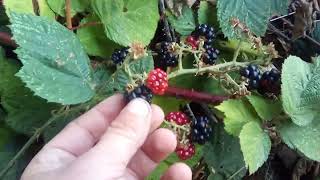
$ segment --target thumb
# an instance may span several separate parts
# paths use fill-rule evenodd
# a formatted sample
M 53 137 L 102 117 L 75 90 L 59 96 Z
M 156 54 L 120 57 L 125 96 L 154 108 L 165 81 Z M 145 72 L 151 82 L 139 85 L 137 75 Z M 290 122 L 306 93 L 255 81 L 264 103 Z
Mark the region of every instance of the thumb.
M 152 114 L 151 107 L 147 102 L 141 99 L 135 99 L 128 104 L 120 113 L 116 119 L 112 122 L 106 132 L 101 138 L 97 145 L 93 148 L 91 153 L 93 157 L 93 161 L 98 161 L 107 165 L 120 165 L 126 167 L 134 155 L 137 151 L 144 143 L 149 133 L 150 128 L 151 124 L 151 118 Z M 101 158 L 106 156 L 110 157 L 106 159 Z

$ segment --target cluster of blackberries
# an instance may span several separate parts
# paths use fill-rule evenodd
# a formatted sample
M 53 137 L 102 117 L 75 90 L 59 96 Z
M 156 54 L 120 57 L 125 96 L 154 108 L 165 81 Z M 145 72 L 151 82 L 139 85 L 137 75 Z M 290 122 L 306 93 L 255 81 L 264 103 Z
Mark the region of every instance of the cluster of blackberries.
M 261 77 L 261 73 L 258 67 L 259 66 L 254 65 L 250 65 L 243 69 L 242 69 L 240 73 L 241 75 L 242 76 L 248 79 L 248 84 L 247 88 L 250 90 L 255 90 L 259 88 L 259 82 Z
M 217 59 L 220 52 L 212 46 L 212 44 L 215 38 L 215 35 L 214 28 L 206 24 L 202 24 L 198 26 L 197 26 L 195 30 L 196 31 L 193 31 L 191 35 L 186 39 L 186 43 L 190 45 L 193 49 L 197 49 L 199 45 L 199 41 L 201 38 L 204 42 L 204 43 L 203 47 L 205 51 L 202 56 L 202 60 L 205 64 L 212 65 L 216 63 L 216 59 Z
M 127 46 L 126 48 L 118 49 L 115 50 L 111 56 L 111 60 L 112 60 L 114 64 L 119 64 L 123 63 L 123 62 L 129 53 L 129 49 Z
M 172 43 L 170 42 L 161 42 L 160 44 L 159 42 L 157 49 L 156 47 L 156 51 L 158 55 L 158 59 L 160 66 L 165 68 L 170 67 L 176 67 L 178 65 L 178 61 L 177 56 L 174 52 L 173 48 L 172 47 Z
M 202 145 L 209 141 L 212 134 L 212 128 L 209 120 L 207 116 L 196 116 L 191 125 L 191 131 L 190 135 L 191 137 L 191 141 Z
M 249 66 L 241 70 L 240 75 L 248 79 L 248 84 L 247 88 L 250 90 L 256 90 L 261 94 L 268 94 L 266 93 L 277 95 L 280 93 L 281 80 L 281 76 L 279 71 L 275 69 L 270 70 L 265 72 L 261 75 L 261 71 L 259 70 L 258 66 L 254 65 L 249 65 Z

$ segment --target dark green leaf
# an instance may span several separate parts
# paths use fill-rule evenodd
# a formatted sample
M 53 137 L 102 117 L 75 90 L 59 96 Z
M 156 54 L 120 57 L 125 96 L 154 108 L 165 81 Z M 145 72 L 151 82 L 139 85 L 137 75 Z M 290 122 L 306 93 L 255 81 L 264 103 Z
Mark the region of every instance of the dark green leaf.
M 155 33 L 157 25 L 159 19 L 158 6 L 158 1 L 156 0 L 96 0 L 92 0 L 92 6 L 95 12 L 99 17 L 103 23 L 105 28 L 105 32 L 108 38 L 119 44 L 124 46 L 128 46 L 134 42 L 140 42 L 145 45 L 149 44 Z
M 240 149 L 239 139 L 228 134 L 224 129 L 223 125 L 218 124 L 214 128 L 214 133 L 213 137 L 214 137 L 212 142 L 205 145 L 203 150 L 204 152 L 204 159 L 207 164 L 215 170 L 215 173 L 211 176 L 218 177 L 222 177 L 219 179 L 229 179 L 232 175 L 234 180 L 241 180 L 246 173 L 246 169 L 245 164 L 242 153 Z
M 168 19 L 171 24 L 175 29 L 178 32 L 182 35 L 187 35 L 191 34 L 192 30 L 193 32 L 195 28 L 196 27 L 192 9 L 187 6 L 184 6 L 182 10 L 182 14 L 178 17 L 177 17 L 174 15 L 170 15 Z
M 50 102 L 55 102 L 63 104 L 78 104 L 90 100 L 94 94 L 94 86 L 92 83 L 92 75 L 88 57 L 82 47 L 80 42 L 73 33 L 55 21 L 50 21 L 42 17 L 23 14 L 11 13 L 10 17 L 12 25 L 11 27 L 15 41 L 20 45 L 16 52 L 24 65 L 18 74 L 28 87 L 34 91 L 36 95 L 48 100 Z
M 84 12 L 90 5 L 90 1 L 86 0 L 71 0 L 71 9 L 72 15 L 74 15 L 78 12 Z M 50 8 L 56 13 L 64 17 L 65 15 L 65 0 L 46 0 Z

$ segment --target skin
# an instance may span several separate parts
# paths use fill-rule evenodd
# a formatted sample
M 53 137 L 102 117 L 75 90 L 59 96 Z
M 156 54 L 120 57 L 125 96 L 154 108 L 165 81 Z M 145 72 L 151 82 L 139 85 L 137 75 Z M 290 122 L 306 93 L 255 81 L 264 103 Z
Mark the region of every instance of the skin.
M 126 106 L 122 95 L 116 95 L 107 99 L 96 106 L 85 114 L 73 121 L 67 126 L 54 138 L 47 144 L 43 148 L 33 159 L 28 166 L 22 176 L 20 180 L 33 180 L 37 179 L 46 180 L 68 180 L 72 179 L 83 180 L 102 180 L 117 179 L 134 180 L 143 179 L 163 160 L 176 148 L 177 143 L 175 135 L 169 129 L 158 128 L 164 119 L 164 114 L 160 107 L 153 105 L 150 106 L 147 102 L 141 99 L 135 99 Z M 177 163 L 170 167 L 161 179 L 168 180 L 191 180 L 192 173 L 189 167 L 182 163 Z

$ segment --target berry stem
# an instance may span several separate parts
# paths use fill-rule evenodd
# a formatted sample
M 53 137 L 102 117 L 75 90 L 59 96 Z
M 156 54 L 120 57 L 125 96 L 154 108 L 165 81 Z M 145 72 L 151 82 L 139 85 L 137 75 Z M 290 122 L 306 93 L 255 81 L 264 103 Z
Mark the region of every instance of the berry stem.
M 214 95 L 207 93 L 197 91 L 186 89 L 175 87 L 171 87 L 169 86 L 166 91 L 165 94 L 165 95 L 170 96 L 174 96 L 189 100 L 196 102 L 203 102 L 210 103 L 215 105 L 219 104 L 225 100 L 229 99 L 231 97 L 227 96 L 220 96 Z
M 71 6 L 71 0 L 65 0 L 66 7 L 65 10 L 66 15 L 67 27 L 68 29 L 72 30 L 72 21 Z
M 238 44 L 233 57 L 232 62 L 236 62 L 238 58 L 241 48 L 242 41 L 241 39 L 238 43 Z

